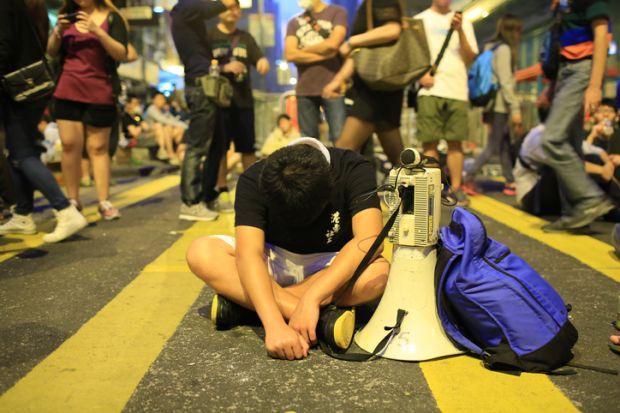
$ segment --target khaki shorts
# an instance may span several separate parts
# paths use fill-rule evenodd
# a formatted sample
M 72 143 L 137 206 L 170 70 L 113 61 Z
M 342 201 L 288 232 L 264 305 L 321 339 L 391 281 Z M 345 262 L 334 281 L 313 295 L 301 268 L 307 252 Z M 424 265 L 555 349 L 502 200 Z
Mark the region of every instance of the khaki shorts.
M 419 96 L 418 101 L 417 124 L 417 138 L 419 142 L 424 143 L 435 142 L 443 139 L 447 141 L 465 141 L 468 137 L 468 128 L 469 124 L 468 115 L 470 105 L 469 102 L 462 101 L 431 96 Z

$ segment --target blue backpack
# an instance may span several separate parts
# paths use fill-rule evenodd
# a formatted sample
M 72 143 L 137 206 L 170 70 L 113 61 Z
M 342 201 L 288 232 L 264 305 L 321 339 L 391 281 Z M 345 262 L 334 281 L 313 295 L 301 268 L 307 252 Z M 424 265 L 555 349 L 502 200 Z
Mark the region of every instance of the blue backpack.
M 578 332 L 568 319 L 568 310 L 560 295 L 524 260 L 510 252 L 508 247 L 488 237 L 484 225 L 476 215 L 458 207 L 453 212 L 451 224 L 440 231 L 441 240 L 435 276 L 436 280 L 438 312 L 445 331 L 457 346 L 481 357 L 486 367 L 493 370 L 502 370 L 536 372 L 550 372 L 567 364 L 574 357 L 571 351 L 577 340 Z
M 495 97 L 500 87 L 498 82 L 494 80 L 494 72 L 493 65 L 494 53 L 500 44 L 497 44 L 492 48 L 480 54 L 473 63 L 468 72 L 468 77 L 469 99 L 473 106 L 484 107 Z

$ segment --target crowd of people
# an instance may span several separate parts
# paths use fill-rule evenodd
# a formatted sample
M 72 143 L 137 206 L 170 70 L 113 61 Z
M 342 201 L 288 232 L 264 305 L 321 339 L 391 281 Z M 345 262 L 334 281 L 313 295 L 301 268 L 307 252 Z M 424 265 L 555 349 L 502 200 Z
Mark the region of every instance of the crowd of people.
M 267 351 L 277 358 L 304 358 L 319 334 L 334 335 L 335 322 L 352 316 L 344 307 L 375 300 L 384 289 L 390 265 L 378 255 L 352 288 L 346 287 L 366 244 L 382 229 L 382 218 L 376 194 L 376 177 L 372 162 L 358 154 L 376 135 L 389 161 L 396 166 L 403 148 L 401 117 L 406 90 L 375 90 L 362 79 L 351 56 L 356 49 L 393 44 L 401 37 L 406 10 L 400 0 L 363 0 L 349 26 L 346 9 L 320 0 L 299 0 L 300 12 L 287 23 L 283 56 L 297 67 L 296 103 L 299 133 L 288 114 L 279 115 L 274 132 L 257 149 L 251 67 L 261 76 L 270 72 L 270 63 L 250 33 L 237 27 L 242 11 L 238 0 L 203 1 L 179 0 L 170 13 L 172 37 L 185 71 L 185 98 L 169 100 L 159 91 L 151 95 L 147 106 L 143 96 L 128 94 L 118 106 L 121 89 L 117 65 L 138 58 L 128 41 L 129 24 L 110 0 L 65 0 L 56 25 L 50 30 L 44 0 L 5 0 L 0 3 L 0 72 L 3 76 L 45 58 L 44 54 L 57 59 L 59 71 L 52 96 L 21 104 L 2 94 L 1 111 L 6 138 L 9 176 L 14 195 L 11 218 L 0 226 L 0 235 L 37 232 L 32 216 L 34 191 L 39 190 L 54 208 L 58 225 L 42 238 L 47 242 L 60 242 L 88 225 L 81 212 L 80 187 L 89 185 L 92 172 L 100 216 L 107 221 L 121 218 L 121 212 L 110 202 L 111 156 L 118 147 L 150 146 L 156 158 L 181 169 L 179 220 L 214 221 L 220 213 L 235 212 L 236 237 L 219 237 L 196 240 L 187 254 L 191 270 L 215 290 L 213 318 L 219 328 L 227 328 L 256 312 L 265 326 Z M 612 220 L 620 219 L 620 146 L 616 103 L 601 96 L 609 41 L 609 2 L 602 0 L 571 2 L 551 1 L 551 8 L 562 17 L 558 77 L 537 101 L 541 123 L 528 132 L 515 153 L 511 135 L 525 136 L 515 76 L 523 24 L 519 16 L 505 15 L 498 20 L 496 33 L 482 49 L 493 53 L 491 70 L 498 90 L 485 107 L 484 120 L 489 132 L 486 146 L 469 167 L 464 168 L 463 141 L 468 140 L 469 113 L 468 68 L 480 54 L 473 24 L 451 8 L 451 0 L 432 0 L 429 8 L 413 17 L 422 20 L 433 66 L 408 92 L 416 102 L 417 138 L 425 155 L 440 160 L 439 143 L 447 142 L 445 167 L 450 183 L 445 191 L 464 207 L 476 193 L 475 177 L 494 154 L 498 154 L 505 183 L 503 191 L 530 213 L 560 215 L 560 219 L 544 227 L 548 233 L 580 229 L 603 215 Z M 66 192 L 62 190 L 43 160 L 59 160 Z M 233 207 L 227 175 L 238 164 L 241 172 Z M 329 149 L 319 141 L 319 126 L 323 118 L 329 127 Z M 319 311 L 325 304 L 338 304 L 329 311 Z

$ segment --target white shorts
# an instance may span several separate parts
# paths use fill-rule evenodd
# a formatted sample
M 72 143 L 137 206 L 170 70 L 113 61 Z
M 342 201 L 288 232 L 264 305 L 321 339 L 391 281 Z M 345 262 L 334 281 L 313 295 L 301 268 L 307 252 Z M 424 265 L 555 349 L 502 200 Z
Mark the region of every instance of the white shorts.
M 265 246 L 265 256 L 269 273 L 275 280 L 280 285 L 284 287 L 299 283 L 308 277 L 329 266 L 338 253 L 336 252 L 331 252 L 308 254 L 297 254 L 276 246 L 266 243 Z M 234 237 L 226 235 L 216 235 L 211 237 L 222 240 L 228 244 L 234 249 L 236 249 L 236 243 Z

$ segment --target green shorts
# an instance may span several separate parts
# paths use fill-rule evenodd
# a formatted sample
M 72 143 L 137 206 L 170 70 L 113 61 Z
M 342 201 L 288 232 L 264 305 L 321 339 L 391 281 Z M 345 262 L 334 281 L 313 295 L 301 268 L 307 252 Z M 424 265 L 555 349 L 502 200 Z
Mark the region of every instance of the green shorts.
M 417 138 L 419 142 L 424 143 L 435 142 L 443 139 L 447 141 L 465 141 L 468 137 L 468 129 L 469 123 L 468 114 L 470 105 L 469 102 L 432 96 L 419 96 L 418 101 L 417 124 Z

